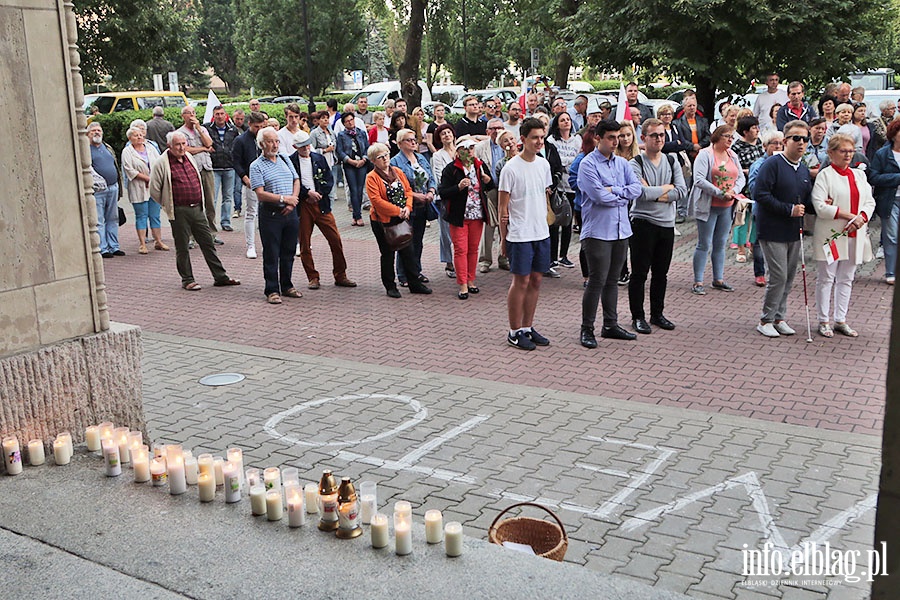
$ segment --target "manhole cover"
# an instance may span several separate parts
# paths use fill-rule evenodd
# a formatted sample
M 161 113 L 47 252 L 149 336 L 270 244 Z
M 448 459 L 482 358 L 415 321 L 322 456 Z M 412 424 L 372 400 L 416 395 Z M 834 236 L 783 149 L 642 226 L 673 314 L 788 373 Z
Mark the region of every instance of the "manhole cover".
M 237 373 L 220 373 L 203 377 L 199 381 L 200 384 L 210 386 L 220 386 L 233 384 L 241 381 L 245 379 L 244 375 Z

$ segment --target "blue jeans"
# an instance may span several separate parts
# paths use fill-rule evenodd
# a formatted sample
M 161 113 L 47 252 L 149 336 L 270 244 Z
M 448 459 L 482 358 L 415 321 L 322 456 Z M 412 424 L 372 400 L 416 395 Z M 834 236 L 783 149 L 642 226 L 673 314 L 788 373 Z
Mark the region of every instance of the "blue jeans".
M 232 171 L 234 181 L 233 184 L 233 195 L 234 211 L 242 211 L 242 189 L 243 185 L 241 179 L 237 175 L 236 171 Z
M 335 162 L 335 164 L 331 167 L 334 182 L 330 193 L 330 197 L 333 206 L 337 198 L 337 193 L 338 183 L 343 181 L 343 173 L 341 165 L 339 162 Z
M 258 218 L 260 237 L 263 249 L 263 269 L 265 281 L 265 295 L 276 293 L 282 294 L 294 287 L 292 280 L 292 272 L 299 231 L 299 217 L 296 209 L 287 215 L 281 215 L 279 209 L 268 208 L 275 205 L 269 204 L 265 206 L 260 206 Z
M 414 208 L 409 220 L 412 226 L 413 234 L 411 246 L 413 256 L 418 273 L 421 274 L 422 269 L 421 264 L 421 257 L 423 249 L 423 239 L 426 227 L 426 207 L 420 206 Z M 403 264 L 398 254 L 396 261 L 396 266 L 397 278 L 400 283 L 405 283 L 409 281 Z
M 118 184 L 112 184 L 106 191 L 94 192 L 97 211 L 97 225 L 100 242 L 100 253 L 110 253 L 119 250 L 118 233 L 119 222 L 118 215 Z
M 233 207 L 233 197 L 235 172 L 231 169 L 224 169 L 220 170 L 213 170 L 215 189 L 214 196 L 218 197 L 221 189 L 222 198 L 220 212 L 220 224 L 222 227 L 231 225 L 231 219 Z
M 885 276 L 895 276 L 895 272 L 897 256 L 898 236 L 898 219 L 900 219 L 900 202 L 895 200 L 892 204 L 889 218 L 882 219 L 881 242 L 884 253 Z
M 453 265 L 453 253 L 452 242 L 450 236 L 450 224 L 442 218 L 437 219 L 439 226 L 439 260 L 445 264 Z M 442 202 L 439 198 L 435 200 L 435 204 L 440 214 Z
M 156 202 L 152 200 L 132 204 L 135 215 L 135 228 L 139 231 L 146 231 L 148 228 L 148 220 L 150 229 L 157 229 L 161 228 L 160 215 L 161 206 Z
M 361 220 L 361 213 L 362 199 L 365 186 L 365 180 L 367 173 L 366 166 L 358 168 L 346 166 L 344 170 L 349 190 L 349 194 L 352 211 L 353 219 Z
M 711 207 L 709 216 L 707 221 L 697 220 L 698 242 L 693 257 L 694 282 L 702 283 L 707 258 L 711 255 L 713 281 L 723 281 L 726 248 L 732 223 L 732 207 Z

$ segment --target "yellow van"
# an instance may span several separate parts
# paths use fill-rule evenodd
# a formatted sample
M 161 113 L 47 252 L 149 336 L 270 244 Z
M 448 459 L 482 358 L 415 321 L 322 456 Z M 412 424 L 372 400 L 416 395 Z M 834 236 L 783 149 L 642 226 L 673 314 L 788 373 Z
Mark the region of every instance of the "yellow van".
M 94 99 L 91 103 L 86 102 L 84 109 L 86 115 L 90 117 L 94 111 L 94 106 L 98 109 L 100 114 L 105 114 L 129 110 L 151 109 L 157 106 L 182 108 L 188 104 L 187 99 L 182 92 L 158 91 L 128 91 L 126 92 L 113 92 L 94 94 L 89 95 Z

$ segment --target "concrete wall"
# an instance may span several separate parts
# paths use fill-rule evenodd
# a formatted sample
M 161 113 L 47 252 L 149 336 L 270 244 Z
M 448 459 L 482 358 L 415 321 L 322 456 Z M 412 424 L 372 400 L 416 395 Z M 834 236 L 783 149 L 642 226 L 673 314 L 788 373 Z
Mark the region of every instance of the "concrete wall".
M 90 191 L 90 154 L 84 134 L 85 118 L 73 109 L 83 102 L 75 23 L 70 4 L 51 0 L 0 0 L 0 89 L 0 127 L 4 140 L 4 150 L 0 155 L 0 308 L 0 357 L 109 329 L 109 324 L 93 197 Z

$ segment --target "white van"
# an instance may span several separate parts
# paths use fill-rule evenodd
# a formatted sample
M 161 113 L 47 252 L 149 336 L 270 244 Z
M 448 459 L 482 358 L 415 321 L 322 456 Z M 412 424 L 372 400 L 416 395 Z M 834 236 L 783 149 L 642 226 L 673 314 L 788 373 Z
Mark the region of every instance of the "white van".
M 350 101 L 355 104 L 358 98 L 365 96 L 368 97 L 368 103 L 370 107 L 383 106 L 385 101 L 389 99 L 395 100 L 401 97 L 401 86 L 399 80 L 394 80 L 370 84 L 366 86 L 352 97 Z M 433 98 L 424 81 L 419 80 L 418 84 L 422 95 L 421 99 L 422 103 L 431 102 Z

